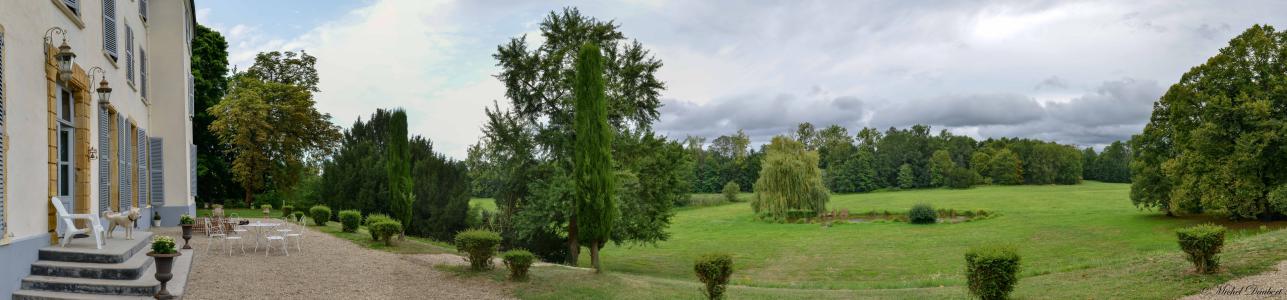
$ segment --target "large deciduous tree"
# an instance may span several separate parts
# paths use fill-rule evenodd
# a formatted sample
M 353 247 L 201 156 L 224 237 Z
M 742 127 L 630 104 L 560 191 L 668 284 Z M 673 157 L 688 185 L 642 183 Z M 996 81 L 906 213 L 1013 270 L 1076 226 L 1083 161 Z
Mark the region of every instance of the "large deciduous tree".
M 331 115 L 317 112 L 312 94 L 317 91 L 318 76 L 315 68 L 316 58 L 305 53 L 275 52 L 257 54 L 254 65 L 246 72 L 233 75 L 233 83 L 225 99 L 208 110 L 215 119 L 209 127 L 233 158 L 231 168 L 233 177 L 242 187 L 246 204 L 252 204 L 254 193 L 267 187 L 280 191 L 290 191 L 298 182 L 307 158 L 327 157 L 340 138 L 339 128 L 328 121 Z
M 754 187 L 755 197 L 752 202 L 752 207 L 759 217 L 767 219 L 785 219 L 790 211 L 795 210 L 809 211 L 815 214 L 825 211 L 829 196 L 829 192 L 821 180 L 821 172 L 818 166 L 818 156 L 816 151 L 806 150 L 804 145 L 796 140 L 785 136 L 776 136 L 767 147 L 762 168 Z
M 1178 209 L 1186 212 L 1221 211 L 1236 219 L 1265 219 L 1286 213 L 1270 204 L 1270 193 L 1287 185 L 1287 60 L 1287 32 L 1281 32 L 1268 25 L 1255 25 L 1230 41 L 1228 46 L 1202 64 L 1191 69 L 1156 102 L 1149 124 L 1133 144 L 1135 157 L 1132 199 L 1140 207 L 1157 207 L 1167 211 Z

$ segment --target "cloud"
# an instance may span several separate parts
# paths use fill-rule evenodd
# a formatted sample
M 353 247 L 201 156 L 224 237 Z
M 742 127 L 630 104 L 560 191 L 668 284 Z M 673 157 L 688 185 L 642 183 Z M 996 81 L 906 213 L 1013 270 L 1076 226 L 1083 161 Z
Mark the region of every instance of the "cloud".
M 872 124 L 878 127 L 896 126 L 900 127 L 918 124 L 939 125 L 951 127 L 1020 124 L 1037 120 L 1046 115 L 1040 104 L 1029 96 L 1010 93 L 953 95 L 931 98 L 917 98 L 892 103 L 874 114 Z
M 1057 76 L 1050 76 L 1040 82 L 1035 86 L 1034 86 L 1033 90 L 1052 89 L 1056 90 L 1065 89 L 1069 88 L 1069 83 L 1064 79 Z
M 1052 119 L 1067 123 L 1085 126 L 1094 126 L 1136 124 L 1140 124 L 1147 120 L 1152 110 L 1152 103 L 1159 99 L 1163 91 L 1161 86 L 1155 81 L 1126 78 L 1124 79 L 1104 82 L 1095 91 L 1076 98 L 1066 103 L 1052 103 L 1048 105 L 1047 110 Z
M 742 128 L 757 141 L 763 141 L 774 135 L 792 133 L 798 123 L 811 122 L 819 126 L 835 124 L 851 128 L 861 127 L 865 112 L 863 101 L 853 96 L 830 97 L 825 91 L 813 90 L 806 96 L 791 94 L 778 94 L 774 95 L 756 94 L 722 98 L 703 104 L 672 99 L 666 99 L 661 110 L 663 116 L 657 126 L 658 130 L 669 135 L 673 138 L 681 138 L 686 135 L 713 137 L 733 133 Z

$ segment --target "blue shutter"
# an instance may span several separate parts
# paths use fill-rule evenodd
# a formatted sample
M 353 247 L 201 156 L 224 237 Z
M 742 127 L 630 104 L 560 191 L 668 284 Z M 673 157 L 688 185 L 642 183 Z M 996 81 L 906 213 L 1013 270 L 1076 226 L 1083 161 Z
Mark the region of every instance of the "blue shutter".
M 134 52 L 133 48 L 134 42 L 134 35 L 132 29 L 129 25 L 125 25 L 126 33 L 125 56 L 127 81 L 132 84 L 135 82 L 135 75 Z
M 154 137 L 150 139 L 150 145 L 149 153 L 150 159 L 149 166 L 151 170 L 150 175 L 151 200 L 153 207 L 160 207 L 164 205 L 164 185 L 162 148 L 163 142 L 162 138 Z
M 79 16 L 81 13 L 80 11 L 79 0 L 63 0 L 63 3 L 75 14 Z
M 98 118 L 98 152 L 99 167 L 98 176 L 99 202 L 98 208 L 100 213 L 111 210 L 110 203 L 110 173 L 111 151 L 110 147 L 111 143 L 110 129 L 111 123 L 108 108 L 106 104 L 102 104 L 99 109 Z
M 7 217 L 5 209 L 6 203 L 5 197 L 6 193 L 5 179 L 7 175 L 5 162 L 6 152 L 4 151 L 7 141 L 5 121 L 5 108 L 4 57 L 4 32 L 0 32 L 0 234 L 5 234 L 7 231 Z M 0 239 L 4 239 L 1 235 Z
M 148 183 L 147 176 L 150 170 L 147 167 L 147 158 L 146 153 L 148 142 L 146 135 L 146 131 L 140 128 L 137 131 L 136 141 L 137 163 L 138 163 L 136 167 L 138 176 L 137 181 L 138 190 L 137 193 L 138 208 L 146 207 L 148 201 L 146 192 Z
M 197 196 L 197 182 L 198 184 L 197 175 L 197 150 L 195 145 L 190 145 L 189 169 L 190 181 L 190 192 L 193 197 Z
M 141 92 L 144 99 L 148 99 L 148 75 L 147 58 L 146 53 L 144 49 L 140 48 L 139 50 L 140 66 Z
M 118 114 L 117 121 L 117 132 L 116 134 L 118 159 L 116 163 L 118 174 L 117 182 L 119 195 L 117 212 L 125 211 L 128 207 L 130 200 L 126 173 L 128 160 L 127 155 L 128 151 L 124 134 L 128 129 L 126 121 L 123 115 Z
M 104 49 L 114 61 L 118 58 L 118 48 L 116 14 L 116 0 L 103 0 L 103 31 Z
M 143 21 L 147 21 L 148 17 L 148 0 L 140 0 L 139 3 L 139 9 L 140 15 Z

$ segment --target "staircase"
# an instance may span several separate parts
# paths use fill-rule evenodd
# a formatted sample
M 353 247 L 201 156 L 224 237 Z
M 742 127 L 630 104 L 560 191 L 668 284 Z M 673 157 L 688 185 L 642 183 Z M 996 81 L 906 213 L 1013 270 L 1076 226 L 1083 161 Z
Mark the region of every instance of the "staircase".
M 155 270 L 152 258 L 146 255 L 152 236 L 151 232 L 135 230 L 133 240 L 123 239 L 124 232 L 117 232 L 102 249 L 93 249 L 93 239 L 74 239 L 67 247 L 51 246 L 39 250 L 39 260 L 32 264 L 29 276 L 22 280 L 21 289 L 13 294 L 14 300 L 77 299 L 150 299 L 160 288 L 159 282 L 154 279 Z M 176 275 L 170 285 L 172 294 L 178 279 L 186 280 L 186 267 L 183 276 Z M 174 273 L 180 273 L 177 261 Z

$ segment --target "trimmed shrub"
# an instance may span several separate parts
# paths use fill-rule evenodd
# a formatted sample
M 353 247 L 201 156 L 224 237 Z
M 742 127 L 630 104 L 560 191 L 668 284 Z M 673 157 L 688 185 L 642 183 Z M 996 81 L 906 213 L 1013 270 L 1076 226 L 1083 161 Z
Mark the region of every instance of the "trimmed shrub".
M 1005 299 L 1009 293 L 1013 291 L 1017 283 L 1020 263 L 1020 257 L 1013 248 L 1005 247 L 990 246 L 972 249 L 965 254 L 967 279 L 969 291 L 976 296 L 984 300 Z
M 937 212 L 928 204 L 915 204 L 908 213 L 908 222 L 914 224 L 933 224 L 937 222 Z
M 738 195 L 741 190 L 740 185 L 733 181 L 729 181 L 723 188 L 722 193 L 726 201 L 731 202 L 738 202 Z
M 497 248 L 501 241 L 501 236 L 497 233 L 492 231 L 475 229 L 460 232 L 455 236 L 454 241 L 458 251 L 466 254 L 466 260 L 470 262 L 471 269 L 475 271 L 480 271 L 492 268 L 491 259 L 495 254 Z
M 723 299 L 724 292 L 726 291 L 726 286 L 733 271 L 733 262 L 731 256 L 727 254 L 707 254 L 698 258 L 694 265 L 694 270 L 698 278 L 705 286 L 704 293 L 708 299 Z
M 380 240 L 380 235 L 372 228 L 374 224 L 388 221 L 389 222 L 398 222 L 389 216 L 384 214 L 375 213 L 368 215 L 365 221 L 365 226 L 367 226 L 372 239 L 377 241 Z
M 361 222 L 362 218 L 361 213 L 356 210 L 342 210 L 338 212 L 338 217 L 342 225 L 342 231 L 351 233 L 356 232 Z
M 296 222 L 302 222 L 302 221 L 304 218 L 304 212 L 298 211 L 294 212 L 293 211 L 292 215 Z
M 317 205 L 310 208 L 309 213 L 314 222 L 318 226 L 325 226 L 329 220 L 331 215 L 331 209 L 324 205 Z
M 503 261 L 510 272 L 509 278 L 514 281 L 526 281 L 527 279 L 528 270 L 535 260 L 535 255 L 526 250 L 520 249 L 513 250 L 507 251 L 502 254 Z
M 1212 224 L 1202 224 L 1177 230 L 1178 241 L 1181 249 L 1187 254 L 1186 259 L 1193 263 L 1195 267 L 1195 272 L 1202 274 L 1215 273 L 1219 266 L 1217 254 L 1220 252 L 1225 240 L 1226 229 L 1224 227 Z
M 282 215 L 284 217 L 289 217 L 293 214 L 294 207 L 290 205 L 285 205 L 281 207 Z
M 403 229 L 400 223 L 391 219 L 386 220 L 381 220 L 375 223 L 368 225 L 368 229 L 375 240 L 384 240 L 386 245 L 393 246 L 394 241 L 393 237 L 403 231 Z

